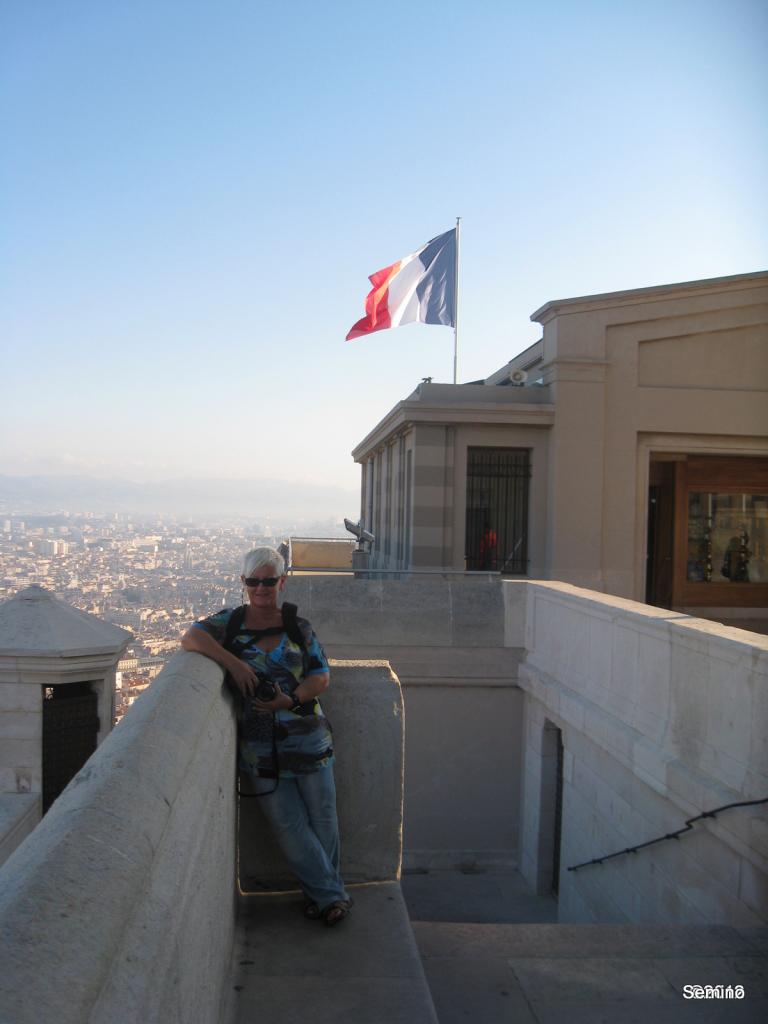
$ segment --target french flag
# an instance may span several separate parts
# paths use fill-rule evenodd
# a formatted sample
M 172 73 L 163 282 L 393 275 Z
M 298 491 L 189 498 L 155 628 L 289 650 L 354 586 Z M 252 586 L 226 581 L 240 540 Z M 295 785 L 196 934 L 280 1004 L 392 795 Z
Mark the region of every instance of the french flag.
M 416 252 L 368 277 L 373 286 L 365 301 L 366 316 L 353 325 L 346 337 L 348 341 L 380 330 L 397 327 L 405 323 L 416 322 L 456 326 L 456 267 L 457 229 L 455 228 L 432 239 Z

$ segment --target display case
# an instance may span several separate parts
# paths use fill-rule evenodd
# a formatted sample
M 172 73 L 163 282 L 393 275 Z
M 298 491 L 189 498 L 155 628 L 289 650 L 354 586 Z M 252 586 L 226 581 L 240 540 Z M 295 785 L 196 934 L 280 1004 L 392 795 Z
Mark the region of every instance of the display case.
M 686 570 L 686 582 L 725 583 L 768 583 L 768 494 L 733 494 L 697 491 L 690 491 L 688 495 L 688 554 Z
M 768 604 L 768 459 L 727 459 L 694 457 L 679 466 L 677 471 L 675 606 L 745 606 L 760 607 Z

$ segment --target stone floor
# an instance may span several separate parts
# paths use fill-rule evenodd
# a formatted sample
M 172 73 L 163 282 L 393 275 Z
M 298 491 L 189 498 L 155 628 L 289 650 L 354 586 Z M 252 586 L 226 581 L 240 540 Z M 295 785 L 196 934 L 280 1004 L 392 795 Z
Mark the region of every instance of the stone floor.
M 440 1024 L 637 1024 L 659 1024 L 768 1021 L 768 928 L 739 930 L 727 927 L 687 927 L 556 924 L 556 901 L 534 896 L 516 873 L 434 872 L 404 876 L 402 888 Z M 684 985 L 744 986 L 744 999 L 685 999 L 683 993 Z
M 321 922 L 305 920 L 299 894 L 249 896 L 240 903 L 228 1005 L 221 1024 L 438 1024 L 399 884 L 395 881 L 349 887 L 355 903 L 349 919 L 331 929 Z
M 303 918 L 298 894 L 250 896 L 241 903 L 227 1010 L 222 1020 L 231 1024 L 403 1024 L 671 1024 L 768 1021 L 768 928 L 691 927 L 557 924 L 555 899 L 534 896 L 516 872 L 490 871 L 440 871 L 405 875 L 402 881 L 350 887 L 356 902 L 349 920 L 332 930 Z M 684 986 L 744 986 L 745 998 L 684 998 Z

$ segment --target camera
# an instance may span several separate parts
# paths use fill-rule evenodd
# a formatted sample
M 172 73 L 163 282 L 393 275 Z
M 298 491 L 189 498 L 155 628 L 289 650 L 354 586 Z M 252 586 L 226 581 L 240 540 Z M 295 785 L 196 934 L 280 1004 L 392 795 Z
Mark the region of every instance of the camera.
M 268 676 L 259 670 L 254 670 L 258 680 L 254 695 L 255 698 L 263 702 L 268 702 L 274 700 L 277 695 L 277 687 Z

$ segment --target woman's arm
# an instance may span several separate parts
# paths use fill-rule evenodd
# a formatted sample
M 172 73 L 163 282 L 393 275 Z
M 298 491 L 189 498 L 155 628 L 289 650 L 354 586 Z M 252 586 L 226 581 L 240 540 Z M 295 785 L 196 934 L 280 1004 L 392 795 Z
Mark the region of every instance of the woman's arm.
M 255 673 L 247 664 L 228 651 L 203 629 L 192 625 L 181 638 L 181 645 L 184 650 L 199 653 L 217 662 L 229 673 L 240 691 L 245 696 L 252 696 L 258 683 Z
M 294 692 L 300 702 L 305 703 L 318 696 L 328 688 L 329 684 L 329 672 L 317 672 L 303 679 L 295 689 Z

